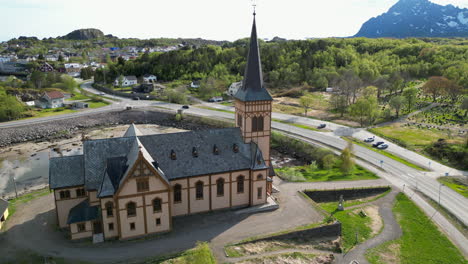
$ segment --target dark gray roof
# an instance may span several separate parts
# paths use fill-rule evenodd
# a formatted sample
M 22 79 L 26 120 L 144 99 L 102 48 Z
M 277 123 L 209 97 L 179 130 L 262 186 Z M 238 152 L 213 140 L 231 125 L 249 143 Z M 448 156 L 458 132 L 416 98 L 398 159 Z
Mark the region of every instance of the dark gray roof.
M 8 201 L 4 200 L 0 198 L 0 219 L 1 217 L 4 213 L 8 207 L 8 203 L 9 205 Z
M 219 173 L 229 171 L 246 169 L 250 169 L 252 164 L 251 159 L 251 144 L 244 144 L 239 128 L 225 128 L 223 129 L 218 129 L 177 133 L 165 134 L 142 136 L 138 137 L 143 145 L 169 180 L 179 178 L 199 175 Z M 218 155 L 213 154 L 214 144 L 220 150 Z M 170 154 L 173 149 L 176 154 L 176 160 L 172 160 Z M 234 143 L 239 146 L 239 150 L 236 154 L 233 150 Z M 198 154 L 198 158 L 192 155 L 193 147 L 195 147 Z
M 137 80 L 137 77 L 132 75 L 130 76 L 126 76 L 124 77 L 128 80 L 133 80 L 133 81 Z
M 127 155 L 135 140 L 134 137 L 124 137 L 120 138 L 115 138 L 95 140 L 89 140 L 84 142 L 83 146 L 85 169 L 84 171 L 85 175 L 85 186 L 87 190 L 98 190 L 102 182 L 105 171 L 107 167 L 107 160 L 110 158 L 119 157 L 123 157 Z
M 49 184 L 52 189 L 67 187 L 82 185 L 84 184 L 84 172 L 83 155 L 78 155 L 74 156 L 67 156 L 61 157 L 51 158 L 49 162 Z
M 97 206 L 90 206 L 88 199 L 83 201 L 71 209 L 69 213 L 68 218 L 67 224 L 79 223 L 81 222 L 90 221 L 98 219 L 100 213 L 99 211 L 99 207 Z
M 111 158 L 107 160 L 107 165 L 104 177 L 98 193 L 98 197 L 112 196 L 118 188 L 121 180 L 128 168 L 127 161 L 127 157 L 114 157 L 116 158 Z
M 258 43 L 255 16 L 254 18 L 250 40 L 250 44 L 246 67 L 242 86 L 237 92 L 237 93 L 233 96 L 242 101 L 271 101 L 273 100 L 271 96 L 264 86 L 260 56 L 260 53 Z

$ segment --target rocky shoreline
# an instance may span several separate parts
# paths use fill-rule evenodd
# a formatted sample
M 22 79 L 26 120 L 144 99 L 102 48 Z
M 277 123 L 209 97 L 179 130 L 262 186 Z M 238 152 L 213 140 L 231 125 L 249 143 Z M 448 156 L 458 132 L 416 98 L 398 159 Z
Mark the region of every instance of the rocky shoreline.
M 208 124 L 205 122 L 200 122 L 200 117 L 187 116 L 181 121 L 175 121 L 175 113 L 168 111 L 150 109 L 152 110 L 130 110 L 115 112 L 110 112 L 61 120 L 55 120 L 37 124 L 25 125 L 20 127 L 8 128 L 4 128 L 0 129 L 0 147 L 4 148 L 16 144 L 30 141 L 35 142 L 41 142 L 67 138 L 71 138 L 86 129 L 104 126 L 111 126 L 123 124 L 155 124 L 163 126 L 173 127 L 188 130 L 198 130 L 213 127 L 219 127 L 222 125 Z

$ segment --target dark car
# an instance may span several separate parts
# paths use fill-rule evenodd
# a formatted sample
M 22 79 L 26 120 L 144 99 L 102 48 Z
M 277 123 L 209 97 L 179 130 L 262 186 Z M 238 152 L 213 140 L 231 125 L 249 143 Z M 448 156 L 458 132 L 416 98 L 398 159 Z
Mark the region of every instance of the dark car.
M 321 124 L 317 127 L 320 129 L 327 127 L 326 126 L 326 124 Z
M 182 108 L 185 109 L 189 109 L 189 106 L 187 105 L 183 105 Z
M 134 97 L 131 99 L 136 100 L 140 100 L 140 98 L 138 97 Z
M 377 147 L 385 143 L 382 141 L 379 142 L 377 142 L 372 145 L 373 147 Z

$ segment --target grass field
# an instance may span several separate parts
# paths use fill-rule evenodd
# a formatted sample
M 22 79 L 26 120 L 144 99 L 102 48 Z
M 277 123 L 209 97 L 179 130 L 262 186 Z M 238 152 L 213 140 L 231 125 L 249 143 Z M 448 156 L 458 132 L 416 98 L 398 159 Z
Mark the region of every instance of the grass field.
M 395 124 L 393 125 L 380 127 L 369 129 L 369 131 L 385 137 L 401 145 L 418 150 L 422 149 L 423 147 L 432 143 L 436 141 L 441 138 L 447 139 L 448 135 L 446 131 L 442 131 L 435 129 L 424 129 L 415 127 L 411 127 L 403 126 L 399 124 Z M 449 140 L 455 143 L 463 143 L 463 137 L 454 136 L 454 138 Z
M 414 204 L 408 197 L 401 193 L 397 195 L 395 204 L 393 210 L 402 229 L 403 233 L 402 237 L 396 240 L 387 242 L 379 246 L 368 251 L 366 256 L 370 263 L 377 264 L 391 263 L 414 264 L 439 264 L 443 263 L 458 264 L 466 264 L 468 262 L 458 250 L 424 213 L 421 209 Z
M 270 256 L 255 258 L 243 261 L 238 262 L 235 264 L 254 264 L 277 263 L 320 263 L 315 259 L 319 256 L 311 253 L 294 252 L 292 253 L 287 253 L 274 255 Z
M 68 109 L 67 109 L 63 107 L 62 108 L 48 109 L 36 109 L 31 111 L 31 115 L 33 115 L 32 117 L 24 118 L 25 119 L 30 119 L 35 118 L 52 116 L 73 113 L 77 112 L 76 110 Z
M 234 114 L 236 112 L 227 110 L 215 108 L 207 106 L 197 106 L 195 107 L 200 108 L 210 110 L 221 112 L 230 113 Z
M 370 145 L 360 141 L 354 138 L 348 137 L 341 137 L 346 141 L 354 143 L 358 145 L 374 151 L 392 159 L 404 164 L 410 167 L 417 169 L 417 170 L 428 171 L 428 170 L 423 168 L 404 159 L 400 157 L 386 151 L 375 148 Z
M 106 106 L 110 104 L 110 103 L 104 101 L 100 102 L 89 101 L 88 104 L 89 104 L 89 108 L 98 108 Z
M 451 177 L 441 177 L 437 180 L 441 183 L 442 183 L 448 187 L 459 193 L 464 196 L 468 198 L 468 180 L 463 181 L 461 178 Z
M 353 171 L 349 174 L 344 174 L 339 168 L 325 169 L 320 169 L 320 168 L 308 165 L 305 166 L 287 167 L 275 169 L 279 176 L 284 179 L 288 181 L 299 182 L 312 182 L 335 181 L 344 181 L 363 180 L 378 179 L 379 177 L 372 172 L 368 171 L 361 167 L 356 165 Z
M 391 192 L 391 189 L 388 190 L 381 194 L 366 198 L 361 199 L 349 200 L 345 200 L 343 204 L 344 208 L 346 209 L 347 207 L 356 206 L 362 204 L 371 202 L 381 198 Z M 320 203 L 320 207 L 328 212 L 333 212 L 337 207 L 338 203 L 336 202 L 329 202 L 325 203 Z

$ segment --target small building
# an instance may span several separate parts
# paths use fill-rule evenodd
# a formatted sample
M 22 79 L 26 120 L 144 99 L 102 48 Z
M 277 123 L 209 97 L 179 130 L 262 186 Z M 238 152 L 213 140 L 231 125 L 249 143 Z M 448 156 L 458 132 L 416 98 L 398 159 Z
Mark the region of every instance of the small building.
M 219 96 L 215 97 L 213 97 L 208 100 L 210 102 L 221 102 L 223 101 L 223 97 Z
M 56 91 L 52 91 L 50 92 L 46 92 L 40 99 L 36 101 L 36 105 L 40 107 L 45 109 L 52 108 L 57 108 L 62 107 L 64 106 L 64 102 L 65 96 L 62 92 Z
M 328 87 L 327 89 L 326 87 L 326 92 L 331 93 L 332 93 L 334 92 L 334 88 L 330 87 Z
M 89 104 L 86 102 L 73 102 L 72 107 L 75 108 L 82 109 L 89 108 Z
M 190 85 L 191 88 L 196 89 L 200 88 L 200 81 L 192 81 Z
M 154 75 L 145 74 L 143 77 L 143 82 L 146 83 L 153 83 L 157 81 L 157 77 Z
M 83 66 L 81 64 L 77 63 L 65 63 L 64 66 L 67 73 L 80 73 Z
M 237 92 L 242 86 L 242 81 L 238 82 L 236 82 L 232 83 L 228 89 L 227 94 L 230 96 L 234 96 Z
M 42 72 L 53 72 L 54 70 L 53 65 L 52 67 L 49 63 L 45 62 L 39 67 L 39 69 L 38 70 Z
M 136 76 L 123 76 L 122 83 L 122 87 L 127 87 L 132 86 L 138 84 L 138 80 L 137 80 Z M 114 82 L 114 86 L 118 86 L 120 85 L 119 80 L 120 77 L 118 77 Z
M 24 103 L 26 104 L 26 105 L 30 107 L 36 106 L 35 105 L 35 101 L 28 101 Z
M 3 226 L 5 222 L 9 215 L 8 206 L 9 202 L 0 198 L 0 231 Z

